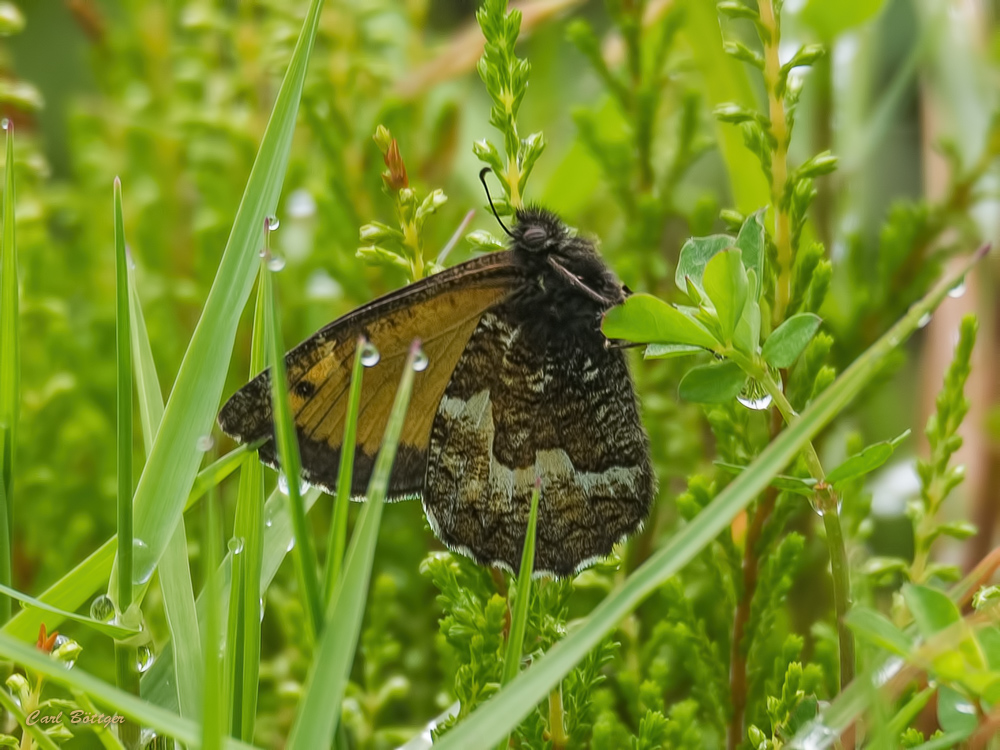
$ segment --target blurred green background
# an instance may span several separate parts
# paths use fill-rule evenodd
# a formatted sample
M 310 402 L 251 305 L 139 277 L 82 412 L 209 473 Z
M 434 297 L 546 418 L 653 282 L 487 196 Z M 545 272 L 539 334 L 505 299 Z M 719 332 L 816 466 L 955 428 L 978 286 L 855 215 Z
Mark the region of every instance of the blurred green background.
M 0 41 L 0 109 L 15 123 L 18 249 L 21 275 L 22 401 L 15 511 L 15 586 L 39 592 L 111 535 L 115 526 L 115 358 L 112 179 L 122 179 L 127 235 L 163 391 L 168 393 L 214 273 L 305 7 L 302 2 L 112 2 L 50 0 L 18 4 L 24 28 Z M 796 0 L 785 4 L 783 43 L 827 42 L 830 53 L 809 72 L 791 152 L 793 163 L 828 148 L 840 158 L 840 170 L 822 181 L 807 236 L 825 242 L 837 272 L 824 317 L 836 340 L 832 364 L 841 369 L 878 336 L 926 287 L 937 265 L 908 274 L 900 245 L 970 250 L 973 242 L 997 235 L 996 170 L 983 168 L 982 192 L 956 194 L 962 177 L 1000 149 L 994 129 L 1000 50 L 996 2 Z M 482 44 L 472 0 L 346 0 L 327 3 L 306 86 L 272 246 L 287 262 L 277 279 L 286 343 L 296 342 L 351 308 L 405 282 L 398 272 L 356 259 L 359 226 L 374 219 L 394 224 L 391 201 L 382 193 L 382 158 L 371 137 L 378 123 L 391 128 L 418 192 L 442 188 L 451 200 L 425 226 L 429 258 L 444 246 L 470 209 L 477 210 L 470 228 L 498 232 L 484 204 L 472 142 L 495 135 L 489 125 L 489 99 L 474 69 Z M 716 123 L 711 110 L 726 100 L 763 101 L 759 79 L 723 53 L 715 4 L 706 0 L 650 1 L 643 8 L 650 30 L 677 16 L 678 29 L 656 87 L 658 103 L 648 140 L 650 176 L 636 158 L 636 121 L 618 106 L 584 56 L 567 38 L 569 25 L 584 18 L 598 34 L 604 59 L 617 71 L 628 64 L 626 45 L 607 8 L 597 1 L 524 1 L 521 54 L 532 63 L 531 83 L 519 118 L 523 132 L 543 131 L 548 145 L 529 182 L 527 198 L 560 212 L 569 223 L 601 239 L 604 254 L 628 286 L 669 297 L 674 264 L 684 238 L 724 230 L 720 209 L 752 211 L 770 200 L 757 165 L 732 126 Z M 825 436 L 823 451 L 843 456 L 847 433 L 860 429 L 868 440 L 886 439 L 910 427 L 919 435 L 950 355 L 956 320 L 964 310 L 979 310 L 982 326 L 964 459 L 970 476 L 948 511 L 981 523 L 981 535 L 955 557 L 965 565 L 990 547 L 998 469 L 996 336 L 999 325 L 995 264 L 970 281 L 970 293 L 949 302 L 890 375 Z M 449 703 L 433 643 L 438 611 L 430 604 L 437 591 L 417 571 L 428 550 L 439 548 L 415 502 L 389 508 L 384 517 L 374 592 L 393 646 L 383 642 L 382 673 L 357 677 L 371 691 L 395 673 L 407 680 L 385 702 L 391 718 L 359 722 L 414 729 Z M 636 371 L 661 481 L 664 521 L 688 474 L 709 466 L 716 453 L 700 409 L 675 403 L 676 368 L 662 362 Z M 280 584 L 268 593 L 261 710 L 276 732 L 286 722 L 305 669 L 296 599 Z M 909 538 L 894 532 L 913 484 L 904 459 L 876 493 L 874 552 L 906 552 Z M 231 366 L 227 396 L 247 379 L 249 320 Z M 468 257 L 475 249 L 461 241 L 448 263 Z M 732 21 L 725 36 L 751 39 L 747 29 Z M 110 663 L 94 659 L 86 668 L 110 676 Z M 322 502 L 316 520 L 324 527 L 330 510 Z M 683 155 L 678 146 L 685 127 L 691 136 Z

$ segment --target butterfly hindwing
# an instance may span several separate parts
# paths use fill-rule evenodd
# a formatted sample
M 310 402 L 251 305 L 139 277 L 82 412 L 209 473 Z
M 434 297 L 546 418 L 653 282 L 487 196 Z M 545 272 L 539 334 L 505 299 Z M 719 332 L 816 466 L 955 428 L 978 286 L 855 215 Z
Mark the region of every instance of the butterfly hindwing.
M 380 353 L 379 363 L 364 372 L 351 494 L 364 494 L 411 342 L 419 337 L 429 365 L 416 379 L 390 482 L 389 495 L 392 500 L 419 494 L 423 484 L 427 443 L 437 406 L 455 366 L 484 311 L 504 298 L 518 278 L 507 253 L 495 253 L 466 262 L 383 297 L 329 324 L 286 355 L 290 399 L 298 435 L 304 479 L 331 492 L 335 490 L 351 372 L 359 336 L 365 336 Z M 273 437 L 269 372 L 263 372 L 233 396 L 218 417 L 222 430 L 244 443 Z M 273 439 L 259 447 L 261 459 L 273 466 L 278 465 Z
M 511 304 L 502 303 L 483 314 L 453 372 L 438 409 L 431 432 L 423 499 L 425 511 L 437 535 L 449 546 L 480 561 L 518 571 L 536 476 L 542 480 L 534 571 L 567 576 L 610 552 L 614 544 L 640 526 L 651 505 L 655 482 L 649 460 L 648 441 L 640 421 L 635 395 L 623 352 L 607 348 L 599 337 L 570 339 L 531 337 Z

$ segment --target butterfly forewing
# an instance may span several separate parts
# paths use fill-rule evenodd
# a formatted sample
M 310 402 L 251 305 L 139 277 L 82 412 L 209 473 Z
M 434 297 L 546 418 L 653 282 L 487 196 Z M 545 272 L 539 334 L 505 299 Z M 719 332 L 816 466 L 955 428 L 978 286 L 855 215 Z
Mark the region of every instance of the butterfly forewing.
M 506 252 L 477 258 L 394 292 L 358 309 L 323 328 L 286 355 L 289 389 L 306 481 L 330 491 L 335 491 L 351 370 L 359 335 L 368 339 L 380 353 L 378 365 L 366 369 L 363 380 L 352 486 L 352 494 L 364 494 L 409 347 L 413 339 L 420 339 L 429 364 L 416 380 L 389 488 L 390 498 L 418 495 L 423 484 L 427 444 L 434 415 L 453 370 L 483 312 L 504 298 L 518 278 Z M 235 394 L 220 412 L 219 422 L 224 432 L 245 443 L 273 437 L 269 373 L 264 372 Z M 271 465 L 277 464 L 273 440 L 260 446 L 260 458 Z

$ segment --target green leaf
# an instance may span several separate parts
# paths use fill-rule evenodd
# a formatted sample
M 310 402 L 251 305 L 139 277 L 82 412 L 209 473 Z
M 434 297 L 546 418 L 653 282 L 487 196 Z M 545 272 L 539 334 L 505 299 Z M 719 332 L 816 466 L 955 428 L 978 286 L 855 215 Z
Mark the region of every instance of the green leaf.
M 83 624 L 102 634 L 118 639 L 128 638 L 141 632 L 141 628 L 133 628 L 117 625 L 110 622 L 105 622 L 71 612 L 60 609 L 0 583 L 0 591 L 28 606 L 58 615 L 62 618 Z
M 623 304 L 609 310 L 605 315 L 602 326 L 605 336 L 610 339 L 619 339 L 640 343 L 678 344 L 713 349 L 718 346 L 718 342 L 702 325 L 666 302 L 647 294 L 632 294 Z
M 810 27 L 825 41 L 831 41 L 841 34 L 872 19 L 882 8 L 885 0 L 841 0 L 833 4 L 827 0 L 808 0 L 800 15 L 801 20 Z
M 335 593 L 326 610 L 322 632 L 287 744 L 288 750 L 308 750 L 330 747 L 340 714 L 339 710 L 331 710 L 330 706 L 339 706 L 346 690 L 360 632 L 378 535 L 379 526 L 390 475 L 412 391 L 415 373 L 414 363 L 420 351 L 418 342 L 414 342 L 407 359 L 368 487 L 366 504 L 359 519 Z
M 717 254 L 734 245 L 734 239 L 727 235 L 713 235 L 704 237 L 689 238 L 682 247 L 675 272 L 675 283 L 682 292 L 689 294 L 689 281 L 695 285 L 699 291 L 703 291 L 702 281 L 708 262 Z
M 936 307 L 954 285 L 985 253 L 981 252 L 961 263 L 840 375 L 838 379 L 815 398 L 800 416 L 770 443 L 747 470 L 721 491 L 707 507 L 673 536 L 592 610 L 589 616 L 555 646 L 438 741 L 434 750 L 457 750 L 494 745 L 536 707 L 591 650 L 629 614 L 717 538 L 733 520 L 832 418 L 839 414 L 881 370 L 887 358 L 915 331 L 922 316 Z M 867 707 L 867 690 L 852 693 L 850 704 L 838 703 L 838 721 Z M 814 743 L 815 750 L 829 747 L 840 734 L 834 731 L 826 743 Z
M 931 587 L 915 584 L 905 584 L 902 589 L 902 595 L 907 606 L 913 616 L 919 630 L 925 638 L 929 638 L 944 629 L 961 621 L 961 615 L 957 607 L 945 593 Z
M 805 478 L 783 475 L 776 475 L 769 485 L 781 491 L 793 492 L 810 498 L 814 496 L 817 480 L 813 478 Z M 730 474 L 737 475 L 748 468 L 747 466 L 719 461 L 713 463 Z
M 913 642 L 903 631 L 878 611 L 864 606 L 856 606 L 848 612 L 845 619 L 846 623 L 859 638 L 873 645 L 907 658 L 913 650 Z
M 703 348 L 688 345 L 670 344 L 649 344 L 644 351 L 644 359 L 665 359 L 679 357 L 704 352 Z
M 722 363 L 698 366 L 689 370 L 679 382 L 679 395 L 682 399 L 696 403 L 722 403 L 728 401 L 738 395 L 745 385 L 747 376 L 735 362 L 728 360 Z
M 970 670 L 974 671 L 985 669 L 986 660 L 968 625 L 963 622 L 960 611 L 950 597 L 941 591 L 927 586 L 915 584 L 905 584 L 902 589 L 903 598 L 922 636 L 927 639 L 952 626 L 962 623 L 949 652 L 934 660 L 934 668 L 944 680 L 965 680 Z
M 860 452 L 850 457 L 827 474 L 826 481 L 831 484 L 842 483 L 870 473 L 884 464 L 892 454 L 896 445 L 909 434 L 909 429 L 892 441 L 884 441 L 867 446 Z
M 266 129 L 215 279 L 177 375 L 160 426 L 134 494 L 134 538 L 143 542 L 153 566 L 157 563 L 178 522 L 202 458 L 198 440 L 211 432 L 223 389 L 239 322 L 257 273 L 260 233 L 265 217 L 273 214 L 280 194 L 307 66 L 318 24 L 322 0 L 312 0 Z M 117 574 L 113 572 L 108 592 L 117 592 Z
M 977 729 L 978 723 L 977 709 L 967 697 L 950 687 L 945 685 L 938 690 L 937 713 L 941 728 L 948 733 L 963 733 L 967 736 Z
M 729 248 L 715 255 L 706 265 L 703 282 L 706 293 L 715 307 L 726 343 L 731 343 L 738 323 L 743 314 L 747 299 L 748 287 L 747 274 L 742 262 L 741 251 L 737 248 Z
M 780 368 L 786 368 L 793 364 L 808 344 L 817 331 L 821 321 L 819 317 L 811 313 L 802 313 L 793 316 L 784 321 L 766 340 L 762 349 L 762 355 L 768 364 Z
M 747 217 L 741 227 L 735 242 L 736 247 L 741 250 L 743 263 L 748 273 L 754 272 L 758 281 L 763 278 L 763 270 L 766 253 L 766 236 L 763 219 L 767 209 L 762 207 Z M 759 288 L 750 288 L 751 299 L 756 299 L 759 294 Z

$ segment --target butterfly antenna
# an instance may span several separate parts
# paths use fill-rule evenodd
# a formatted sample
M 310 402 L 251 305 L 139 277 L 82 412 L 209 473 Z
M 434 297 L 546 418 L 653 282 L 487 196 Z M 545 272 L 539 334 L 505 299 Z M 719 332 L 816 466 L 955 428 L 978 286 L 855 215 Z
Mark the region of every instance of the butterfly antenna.
M 501 219 L 495 207 L 485 178 L 486 174 L 493 170 L 489 167 L 485 167 L 481 170 L 479 175 L 488 199 L 490 206 L 495 217 L 501 227 L 508 236 L 513 237 L 513 235 Z

